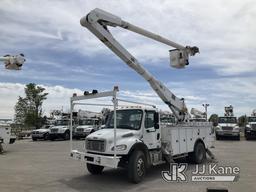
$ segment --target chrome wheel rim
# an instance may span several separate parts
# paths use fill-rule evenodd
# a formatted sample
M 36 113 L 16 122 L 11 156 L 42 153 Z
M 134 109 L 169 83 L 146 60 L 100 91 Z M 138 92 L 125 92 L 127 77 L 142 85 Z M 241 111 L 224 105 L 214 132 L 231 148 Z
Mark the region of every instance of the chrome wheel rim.
M 140 158 L 139 160 L 138 158 L 137 166 L 137 170 L 138 176 L 140 176 L 141 177 L 144 173 L 144 162 L 142 158 Z

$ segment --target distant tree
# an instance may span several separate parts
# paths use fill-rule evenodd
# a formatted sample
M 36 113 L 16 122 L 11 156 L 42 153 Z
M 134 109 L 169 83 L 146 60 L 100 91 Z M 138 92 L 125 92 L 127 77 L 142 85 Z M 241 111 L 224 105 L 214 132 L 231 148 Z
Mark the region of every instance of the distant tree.
M 16 124 L 24 125 L 25 123 L 26 116 L 27 112 L 27 103 L 26 99 L 19 96 L 18 100 L 15 106 L 15 115 L 14 120 Z
M 29 127 L 34 127 L 39 128 L 42 124 L 43 120 L 42 113 L 42 107 L 43 101 L 47 99 L 47 97 L 48 93 L 44 93 L 45 89 L 33 83 L 31 83 L 26 85 L 25 90 L 25 96 L 24 98 L 20 97 L 19 96 L 18 101 L 15 106 L 15 122 L 18 123 L 18 122 L 23 124 Z
M 209 119 L 209 121 L 213 123 L 213 126 L 217 126 L 218 124 L 218 115 L 216 114 L 212 114 Z
M 245 115 L 243 115 L 238 118 L 238 123 L 239 127 L 245 127 L 245 126 L 247 122 L 247 116 Z

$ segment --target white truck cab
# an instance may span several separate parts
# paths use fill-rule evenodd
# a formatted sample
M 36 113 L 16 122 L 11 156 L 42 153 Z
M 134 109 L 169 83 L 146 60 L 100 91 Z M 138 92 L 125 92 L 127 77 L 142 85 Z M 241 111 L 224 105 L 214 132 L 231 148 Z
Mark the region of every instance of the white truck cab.
M 216 138 L 218 140 L 222 137 L 232 137 L 236 139 L 236 140 L 240 140 L 240 129 L 237 123 L 237 119 L 234 115 L 233 110 L 233 106 L 231 105 L 226 107 L 225 106 L 224 111 L 225 111 L 224 116 L 218 118 L 218 124 L 215 130 Z
M 256 138 L 256 108 L 254 111 L 253 109 L 252 115 L 248 117 L 248 121 L 245 127 L 245 136 L 246 140 L 253 139 L 251 138 Z
M 80 119 L 79 121 L 79 125 L 74 129 L 73 138 L 75 139 L 79 139 L 87 137 L 88 135 L 99 129 L 99 128 L 101 124 L 101 123 L 100 119 L 96 118 L 88 118 L 84 119 Z
M 238 118 L 234 117 L 223 116 L 218 118 L 218 126 L 216 128 L 216 139 L 218 140 L 222 137 L 233 137 L 237 139 L 238 140 L 240 140 L 240 129 L 237 123 L 237 119 Z
M 70 129 L 69 131 L 70 120 L 68 119 L 60 119 L 55 121 L 55 125 L 54 126 L 50 128 L 49 137 L 49 139 L 53 141 L 53 140 L 58 139 L 69 140 L 70 136 Z

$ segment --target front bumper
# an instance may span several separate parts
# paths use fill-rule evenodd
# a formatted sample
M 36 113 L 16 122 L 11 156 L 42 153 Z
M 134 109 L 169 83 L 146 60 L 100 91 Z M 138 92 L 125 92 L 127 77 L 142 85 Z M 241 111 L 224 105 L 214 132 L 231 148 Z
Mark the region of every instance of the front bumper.
M 85 161 L 87 163 L 102 166 L 106 167 L 117 168 L 120 161 L 121 156 L 116 156 L 116 158 L 113 156 L 109 156 L 94 154 L 81 152 L 76 150 L 72 150 L 70 154 L 71 157 L 76 160 Z
M 216 135 L 219 136 L 228 136 L 226 137 L 231 136 L 231 137 L 234 136 L 239 136 L 240 134 L 240 132 L 238 131 L 225 131 L 219 130 L 221 131 L 216 131 Z
M 90 133 L 84 132 L 74 132 L 73 135 L 74 138 L 83 138 L 87 137 Z
M 65 133 L 50 133 L 49 136 L 50 139 L 61 138 L 63 138 L 65 135 Z
M 41 134 L 32 134 L 32 138 L 35 138 L 40 139 L 44 138 L 44 133 L 39 133 Z
M 252 137 L 256 137 L 256 130 L 245 130 L 245 134 L 248 136 Z

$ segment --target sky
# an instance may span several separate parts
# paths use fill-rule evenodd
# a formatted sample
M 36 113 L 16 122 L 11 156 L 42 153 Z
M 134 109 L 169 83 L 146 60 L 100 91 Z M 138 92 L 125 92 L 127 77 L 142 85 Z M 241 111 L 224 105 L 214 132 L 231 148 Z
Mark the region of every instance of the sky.
M 168 87 L 176 96 L 184 98 L 189 109 L 193 107 L 203 111 L 202 103 L 210 103 L 209 114 L 216 113 L 223 116 L 224 106 L 233 105 L 235 115 L 250 115 L 252 110 L 256 108 L 256 37 L 256 2 L 252 0 L 231 0 L 227 1 L 219 0 L 212 1 L 198 0 L 138 0 L 134 1 L 130 0 L 71 0 L 67 1 L 59 0 L 0 0 L 0 55 L 24 53 L 27 60 L 21 71 L 8 71 L 4 69 L 4 65 L 0 65 L 0 118 L 12 118 L 14 114 L 14 107 L 18 96 L 24 96 L 24 86 L 28 83 L 35 83 L 45 88 L 49 95 L 43 106 L 43 110 L 46 115 L 53 109 L 69 110 L 69 98 L 75 92 L 81 95 L 84 90 L 96 89 L 100 91 L 112 90 L 114 85 L 118 85 L 120 90 L 119 97 L 134 101 L 155 104 L 161 109 L 168 110 L 168 108 L 153 91 L 146 81 L 124 63 L 101 42 L 85 28 L 80 25 L 80 19 L 95 8 L 99 8 L 121 17 L 124 20 L 165 37 L 180 44 L 200 47 L 200 54 L 190 58 L 190 64 L 184 69 L 176 69 L 169 66 L 169 50 L 173 48 L 154 41 L 120 28 L 110 28 L 115 38 L 131 52 L 143 66 Z

